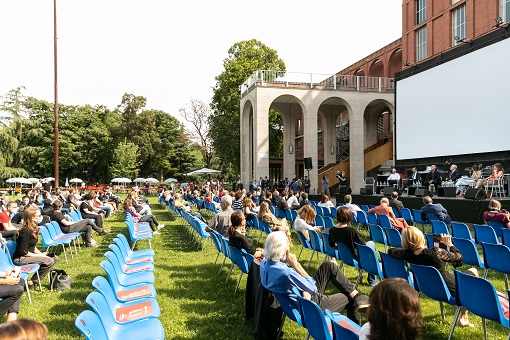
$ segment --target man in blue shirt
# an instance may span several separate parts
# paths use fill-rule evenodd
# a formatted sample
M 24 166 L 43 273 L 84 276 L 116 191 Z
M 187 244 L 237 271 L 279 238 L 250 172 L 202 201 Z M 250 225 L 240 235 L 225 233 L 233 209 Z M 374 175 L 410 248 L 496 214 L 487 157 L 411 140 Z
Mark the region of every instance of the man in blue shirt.
M 423 199 L 424 206 L 421 208 L 420 213 L 421 217 L 423 221 L 427 221 L 427 216 L 428 214 L 432 214 L 437 216 L 439 220 L 445 222 L 446 224 L 450 224 L 451 223 L 451 219 L 446 209 L 440 204 L 433 204 L 433 202 L 432 198 L 428 196 L 424 196 Z
M 295 307 L 299 308 L 298 299 L 291 289 L 296 288 L 304 298 L 314 301 L 324 312 L 326 308 L 334 312 L 340 312 L 346 307 L 348 317 L 359 324 L 360 320 L 359 309 L 368 307 L 368 297 L 359 293 L 354 286 L 343 274 L 337 264 L 330 261 L 323 262 L 312 279 L 298 261 L 295 255 L 289 252 L 289 242 L 284 232 L 273 232 L 267 235 L 264 252 L 264 258 L 261 263 L 260 268 L 261 283 L 267 290 L 284 295 L 294 303 Z M 323 295 L 329 281 L 339 290 L 339 293 L 331 295 Z

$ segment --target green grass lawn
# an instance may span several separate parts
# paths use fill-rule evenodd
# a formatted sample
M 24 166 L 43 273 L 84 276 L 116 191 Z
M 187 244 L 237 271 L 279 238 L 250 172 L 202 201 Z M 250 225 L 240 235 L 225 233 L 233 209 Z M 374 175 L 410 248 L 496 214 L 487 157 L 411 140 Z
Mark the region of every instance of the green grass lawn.
M 251 338 L 252 322 L 244 320 L 244 299 L 246 276 L 242 280 L 238 292 L 234 294 L 235 285 L 240 271 L 236 267 L 229 281 L 225 282 L 228 269 L 226 265 L 218 275 L 222 255 L 214 266 L 217 253 L 213 244 L 208 240 L 204 251 L 199 251 L 186 232 L 185 224 L 171 215 L 169 211 L 157 204 L 155 197 L 151 197 L 153 211 L 160 223 L 167 225 L 161 231 L 161 235 L 155 235 L 152 242 L 155 253 L 155 265 L 157 300 L 161 308 L 160 320 L 164 327 L 167 339 L 242 339 Z M 93 236 L 100 244 L 99 249 L 94 249 L 82 247 L 77 256 L 66 264 L 62 254 L 55 268 L 67 270 L 73 280 L 73 290 L 58 293 L 49 291 L 47 278 L 44 282 L 43 293 L 32 292 L 33 303 L 29 304 L 28 299 L 24 295 L 19 316 L 37 319 L 49 327 L 49 339 L 82 339 L 81 335 L 74 326 L 74 320 L 81 311 L 89 309 L 85 302 L 86 296 L 93 291 L 91 284 L 94 277 L 98 275 L 107 276 L 98 264 L 104 259 L 103 255 L 112 239 L 118 233 L 127 233 L 122 212 L 106 221 L 106 227 L 111 228 L 112 233 L 103 237 Z M 439 303 L 422 296 L 420 300 L 422 304 L 422 315 L 424 319 L 423 339 L 446 339 L 453 319 L 455 308 L 451 306 L 445 306 L 446 319 L 442 322 L 439 307 Z M 475 325 L 474 329 L 457 327 L 454 334 L 454 339 L 479 339 L 483 337 L 481 318 L 471 315 L 470 319 Z M 287 319 L 284 329 L 284 339 L 303 339 L 307 331 Z M 487 321 L 489 339 L 507 339 L 508 332 L 502 327 L 493 322 Z M 499 290 L 505 291 L 504 276 L 491 272 L 489 278 Z M 324 257 L 322 256 L 313 260 L 308 271 L 311 275 L 317 269 Z M 369 295 L 370 289 L 366 283 L 366 273 L 358 290 Z M 357 272 L 351 268 L 345 268 L 345 275 L 354 282 Z M 301 262 L 306 265 L 311 253 L 305 249 L 301 257 Z M 293 251 L 298 255 L 301 248 L 295 234 Z M 147 248 L 147 241 L 138 243 L 139 248 Z M 213 215 L 209 212 L 202 212 L 207 220 Z M 335 292 L 330 286 L 327 292 Z M 259 245 L 262 246 L 263 236 Z

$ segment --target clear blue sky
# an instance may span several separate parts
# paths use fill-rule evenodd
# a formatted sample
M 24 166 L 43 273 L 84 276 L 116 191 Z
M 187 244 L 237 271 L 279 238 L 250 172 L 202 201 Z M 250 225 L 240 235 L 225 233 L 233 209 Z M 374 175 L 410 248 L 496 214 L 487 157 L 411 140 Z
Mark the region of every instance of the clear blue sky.
M 103 104 L 113 109 L 120 101 L 123 93 L 127 92 L 147 97 L 149 108 L 162 109 L 178 117 L 178 110 L 193 98 L 209 102 L 212 96 L 214 77 L 223 71 L 222 62 L 227 55 L 228 48 L 236 42 L 256 38 L 275 50 L 286 63 L 288 71 L 333 74 L 401 36 L 401 0 L 334 0 L 314 1 L 262 0 L 251 2 L 228 0 L 212 1 L 208 0 L 188 1 L 151 0 L 57 0 L 58 12 L 59 84 L 59 102 L 67 104 Z M 25 85 L 27 95 L 53 102 L 53 0 L 1 0 L 0 5 L 0 95 L 20 85 Z

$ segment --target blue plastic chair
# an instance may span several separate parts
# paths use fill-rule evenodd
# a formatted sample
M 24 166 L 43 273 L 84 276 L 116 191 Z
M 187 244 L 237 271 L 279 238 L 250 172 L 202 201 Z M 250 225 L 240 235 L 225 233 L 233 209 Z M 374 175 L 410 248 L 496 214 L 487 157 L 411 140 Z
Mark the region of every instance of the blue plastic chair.
M 360 225 L 363 226 L 368 229 L 369 221 L 368 223 L 368 218 L 366 214 L 366 212 L 362 211 L 357 211 L 358 229 L 358 230 L 360 229 L 359 227 Z
M 145 284 L 135 285 L 127 287 L 121 287 L 119 284 L 113 287 L 107 279 L 101 276 L 97 276 L 92 280 L 92 285 L 96 290 L 100 292 L 104 295 L 109 294 L 109 292 L 103 293 L 108 290 L 112 290 L 111 291 L 118 302 L 122 303 L 131 301 L 135 300 L 151 298 L 156 298 L 157 295 L 154 286 L 150 284 Z
M 0 251 L 0 271 L 5 272 L 7 272 L 15 268 L 15 267 L 12 263 L 9 252 L 6 246 L 2 243 L 2 248 Z M 29 287 L 28 289 L 28 281 L 27 283 L 28 274 L 26 273 L 21 272 L 21 273 L 20 277 L 25 280 L 25 290 L 29 299 L 29 302 L 32 303 Z
M 502 243 L 508 247 L 510 247 L 510 229 L 506 228 L 505 228 L 503 229 L 502 230 Z
M 334 227 L 336 225 L 331 217 L 323 217 L 324 225 L 324 229 L 329 229 Z
M 452 231 L 452 235 L 453 237 L 467 239 L 474 243 L 475 242 L 473 238 L 472 237 L 469 227 L 465 223 L 457 222 L 451 222 L 450 226 L 451 226 Z
M 421 292 L 433 300 L 439 301 L 441 314 L 443 321 L 445 317 L 444 314 L 443 301 L 454 306 L 456 305 L 456 301 L 449 291 L 443 278 L 440 273 L 435 267 L 410 264 L 413 272 L 414 277 Z M 452 329 L 456 325 L 452 324 Z
M 334 219 L 336 218 L 337 208 L 338 207 L 330 207 L 330 216 L 333 220 Z
M 116 275 L 119 282 L 122 286 L 129 286 L 142 283 L 153 284 L 155 281 L 154 273 L 150 271 L 145 271 L 129 273 L 126 273 L 121 269 L 120 264 L 116 257 L 117 256 L 112 256 L 106 261 L 102 261 L 100 265 L 107 273 L 109 277 Z M 107 267 L 108 271 L 105 268 L 107 265 L 103 263 L 106 262 L 111 265 Z M 113 270 L 113 274 L 108 273 Z
M 45 248 L 48 252 L 51 247 L 56 246 L 54 247 L 62 246 L 62 248 L 66 262 L 67 263 L 68 263 L 67 254 L 66 255 L 65 245 L 69 245 L 69 246 L 71 250 L 71 244 L 72 240 L 70 239 L 53 240 L 46 226 L 39 226 L 42 244 L 44 248 Z M 71 253 L 72 255 L 72 250 Z
M 428 224 L 430 224 L 426 221 L 422 220 L 420 210 L 416 209 L 412 209 L 412 214 L 414 221 L 415 224 L 421 224 L 423 232 L 426 233 L 425 229 L 427 226 L 427 231 L 428 229 Z
M 377 216 L 379 221 L 379 225 L 383 228 L 389 228 L 387 229 L 393 228 L 391 222 L 388 215 L 378 214 Z
M 222 250 L 224 257 L 219 273 L 221 273 L 223 267 L 227 258 L 230 259 L 230 255 L 228 241 L 225 237 L 218 233 L 216 235 L 218 236 L 220 241 L 221 241 Z M 232 261 L 231 268 L 234 265 Z M 228 281 L 228 276 L 227 279 Z
M 318 259 L 318 256 L 319 253 L 328 255 L 325 252 L 322 240 L 318 232 L 314 230 L 309 230 L 310 243 L 312 250 L 312 254 L 308 263 L 307 268 L 310 264 L 314 254 L 316 254 Z
M 104 256 L 112 262 L 117 261 L 120 269 L 127 274 L 143 272 L 154 272 L 154 264 L 149 262 L 145 263 L 141 263 L 127 264 L 123 259 L 118 246 L 114 245 L 110 245 L 111 249 L 115 249 L 115 251 L 109 251 L 105 252 Z
M 402 247 L 402 239 L 401 235 L 399 231 L 393 228 L 385 228 L 384 231 L 386 233 L 386 237 L 388 245 L 388 246 L 393 247 Z
M 236 293 L 240 283 L 243 273 L 248 275 L 249 267 L 248 263 L 245 257 L 242 253 L 241 250 L 235 247 L 230 246 L 229 249 L 232 261 L 237 265 L 241 272 L 238 280 L 237 283 L 234 293 Z
M 392 207 L 392 210 L 396 218 L 397 216 L 397 218 L 401 217 L 401 213 L 396 208 Z
M 459 318 L 461 307 L 465 308 L 472 313 L 481 317 L 482 321 L 484 335 L 484 339 L 487 340 L 486 319 L 492 320 L 497 322 L 506 328 L 510 328 L 509 320 L 504 314 L 496 290 L 491 282 L 485 279 L 466 274 L 455 270 L 455 284 L 456 288 L 455 295 L 458 304 L 453 325 L 454 327 Z M 449 337 L 453 334 L 453 328 Z
M 322 236 L 324 249 L 326 254 L 332 258 L 339 259 L 340 261 L 340 257 L 337 249 L 332 249 L 329 243 L 329 233 L 326 233 L 322 232 Z
M 487 278 L 489 269 L 499 272 L 504 274 L 505 283 L 507 291 L 509 286 L 507 276 L 510 272 L 510 250 L 507 246 L 498 244 L 494 244 L 482 242 L 482 248 L 484 256 L 483 261 L 484 259 L 485 269 L 484 278 Z
M 31 264 L 21 265 L 16 265 L 21 268 L 21 273 L 23 273 L 27 275 L 36 274 L 39 284 L 39 289 L 41 293 L 42 291 L 42 285 L 39 276 L 38 270 L 40 269 L 40 265 L 35 263 Z M 11 266 L 17 266 L 11 261 L 13 261 L 13 256 L 15 252 L 16 248 L 16 242 L 12 241 L 13 240 L 9 240 L 5 242 L 5 243 L 7 260 Z
M 414 219 L 410 209 L 408 208 L 401 208 L 401 217 L 405 219 L 409 226 L 414 224 Z
M 221 244 L 216 233 L 211 232 L 211 238 L 215 247 L 218 252 L 217 256 L 215 260 L 214 265 L 216 265 L 218 259 L 220 254 L 222 254 Z
M 341 242 L 336 243 L 338 250 L 341 259 L 344 264 L 353 267 L 358 270 L 358 276 L 355 285 L 356 289 L 361 280 L 363 270 L 361 269 L 357 260 L 351 252 L 347 245 Z
M 431 220 L 432 228 L 432 233 L 435 234 L 443 234 L 450 235 L 449 229 L 448 228 L 445 222 L 437 220 Z
M 375 251 L 371 248 L 365 245 L 360 244 L 356 243 L 355 244 L 357 250 L 358 262 L 360 268 L 368 273 L 375 275 L 382 279 L 384 276 L 382 272 L 382 268 Z
M 506 226 L 499 222 L 487 221 L 488 225 L 492 227 L 495 231 L 495 232 L 498 237 L 502 237 L 502 230 L 504 229 L 508 229 Z
M 303 249 L 307 249 L 312 250 L 311 244 L 301 232 L 296 230 L 296 232 L 298 236 L 298 238 L 302 247 L 300 252 L 298 256 L 298 261 L 302 253 Z M 313 257 L 313 254 L 312 255 Z
M 115 270 L 112 264 L 108 261 L 105 260 L 100 263 L 100 265 L 103 269 L 107 275 L 109 280 L 110 284 L 121 300 L 128 299 L 133 296 L 133 293 L 144 295 L 144 296 L 150 293 L 155 294 L 154 288 L 152 284 L 153 283 L 143 282 L 146 278 L 139 276 L 128 276 L 124 274 L 118 274 Z M 144 289 L 148 289 L 148 291 L 144 291 Z
M 366 213 L 368 213 L 369 208 L 370 209 L 368 205 L 360 205 L 360 208 Z
M 299 301 L 294 301 L 290 299 L 290 297 L 284 294 L 273 292 L 273 294 L 280 305 L 284 313 L 278 335 L 277 335 L 276 339 L 280 339 L 281 332 L 286 318 L 288 318 L 297 323 L 299 327 L 304 327 L 303 319 L 302 318 L 301 311 L 296 305 L 296 303 L 299 307 Z
M 426 217 L 429 224 L 433 223 L 431 222 L 434 221 L 439 221 L 438 215 L 437 217 L 435 214 L 426 214 Z
M 83 335 L 87 340 L 108 340 L 108 336 L 104 327 L 98 315 L 93 312 L 89 310 L 85 310 L 79 314 L 75 321 L 75 326 Z
M 407 280 L 410 285 L 416 290 L 418 290 L 413 279 L 405 261 L 399 259 L 395 259 L 385 252 L 379 251 L 381 258 L 382 271 L 384 278 L 401 278 Z
M 384 245 L 386 251 L 388 244 L 385 233 L 382 227 L 378 225 L 370 224 L 369 223 L 370 239 L 376 243 L 378 243 Z
M 327 316 L 330 318 L 333 326 L 333 338 L 336 340 L 358 340 L 361 329 L 359 325 L 355 323 L 345 316 L 338 313 L 333 313 L 328 309 L 325 310 Z
M 473 266 L 477 266 L 483 269 L 485 269 L 484 263 L 480 257 L 477 249 L 474 243 L 469 240 L 464 239 L 460 238 L 452 237 L 452 242 L 459 250 L 462 254 L 462 261 L 464 264 L 468 264 Z
M 328 321 L 331 322 L 329 318 L 327 319 L 318 305 L 314 302 L 303 298 L 299 295 L 297 295 L 301 307 L 301 311 L 304 325 L 307 329 L 309 334 L 313 337 L 314 340 L 332 340 L 328 325 Z
M 475 237 L 475 241 L 477 244 L 481 244 L 482 242 L 495 244 L 499 244 L 499 242 L 496 234 L 493 228 L 487 225 L 483 225 L 475 224 L 472 226 L 474 227 Z
M 367 213 L 368 219 L 368 223 L 371 224 L 379 225 L 379 223 L 377 215 L 374 213 Z
M 160 321 L 155 318 L 142 319 L 125 324 L 120 324 L 116 322 L 112 314 L 107 301 L 99 292 L 92 292 L 87 296 L 86 301 L 94 310 L 103 325 L 109 340 L 110 339 L 159 339 L 165 339 L 165 333 Z

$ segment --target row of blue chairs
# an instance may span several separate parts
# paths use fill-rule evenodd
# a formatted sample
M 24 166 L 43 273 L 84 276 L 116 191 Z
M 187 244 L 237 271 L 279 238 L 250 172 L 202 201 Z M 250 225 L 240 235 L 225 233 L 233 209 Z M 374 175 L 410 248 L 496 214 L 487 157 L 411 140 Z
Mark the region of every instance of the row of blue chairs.
M 127 226 L 128 233 L 132 244 L 132 250 L 134 249 L 137 242 L 141 240 L 147 240 L 148 242 L 149 248 L 152 248 L 151 241 L 153 235 L 150 226 L 147 222 L 135 222 L 131 214 L 126 213 L 125 225 Z
M 133 250 L 124 234 L 118 234 L 109 246 L 110 250 L 105 253 L 106 260 L 102 261 L 100 265 L 106 273 L 108 279 L 102 276 L 98 276 L 93 279 L 92 285 L 96 290 L 88 295 L 85 301 L 92 310 L 86 310 L 79 314 L 75 321 L 75 325 L 85 338 L 102 340 L 113 339 L 165 339 L 165 333 L 159 318 L 161 314 L 160 308 L 156 299 L 157 295 L 153 285 L 155 281 L 154 272 L 154 253 L 153 249 Z
M 206 241 L 210 236 L 209 232 L 206 231 L 207 224 L 192 214 L 187 212 L 183 209 L 176 209 L 174 203 L 169 201 L 168 205 L 169 209 L 186 222 L 188 227 L 186 230 L 189 236 L 194 240 L 197 245 L 197 248 L 203 250 L 205 246 Z

